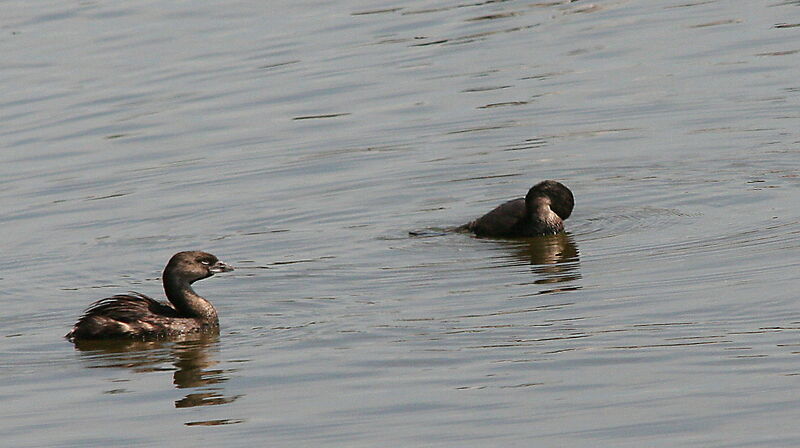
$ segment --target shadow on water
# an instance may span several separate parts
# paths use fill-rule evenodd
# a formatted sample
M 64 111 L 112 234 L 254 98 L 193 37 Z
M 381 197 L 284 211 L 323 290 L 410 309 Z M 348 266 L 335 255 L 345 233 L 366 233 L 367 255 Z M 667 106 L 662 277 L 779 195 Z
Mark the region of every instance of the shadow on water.
M 541 277 L 533 283 L 538 284 L 546 284 L 568 282 L 577 280 L 581 278 L 579 267 L 579 252 L 573 237 L 567 233 L 554 234 L 518 240 L 509 241 L 505 242 L 511 249 L 511 255 L 516 259 L 531 266 L 531 272 Z M 564 289 L 558 291 L 579 289 L 576 287 Z
M 478 238 L 479 239 L 487 239 L 501 244 L 504 249 L 509 249 L 508 257 L 503 255 L 502 259 L 513 258 L 516 263 L 530 264 L 531 272 L 541 277 L 532 283 L 537 284 L 551 284 L 575 281 L 581 279 L 579 251 L 572 233 L 561 233 L 528 238 L 512 239 Z M 409 231 L 409 236 L 416 238 L 429 238 L 445 236 L 453 232 L 462 233 L 457 227 L 451 228 L 432 228 Z M 555 292 L 572 291 L 581 288 L 577 286 L 539 291 L 540 294 Z
M 218 349 L 219 335 L 193 335 L 180 340 L 162 341 L 108 341 L 77 341 L 75 347 L 80 351 L 82 359 L 88 364 L 87 368 L 105 368 L 128 369 L 135 373 L 142 373 L 173 370 L 173 383 L 177 389 L 192 389 L 193 391 L 174 403 L 176 408 L 184 408 L 232 403 L 242 396 L 225 396 L 221 384 L 229 380 L 230 370 L 212 368 L 220 362 L 214 356 Z

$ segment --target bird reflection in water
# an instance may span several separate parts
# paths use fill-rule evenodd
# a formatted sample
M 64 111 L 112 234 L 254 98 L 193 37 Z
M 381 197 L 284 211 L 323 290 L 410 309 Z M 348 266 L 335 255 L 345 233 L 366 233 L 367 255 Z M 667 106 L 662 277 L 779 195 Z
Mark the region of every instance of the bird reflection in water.
M 540 236 L 507 242 L 511 247 L 513 257 L 531 266 L 531 272 L 541 277 L 533 283 L 537 284 L 554 284 L 574 281 L 581 278 L 579 267 L 579 252 L 574 240 L 570 234 L 562 232 L 557 234 Z M 539 293 L 544 293 L 568 291 L 580 289 L 576 286 L 572 286 L 542 291 Z
M 192 389 L 194 392 L 188 394 L 182 399 L 175 401 L 175 408 L 228 404 L 236 400 L 241 396 L 224 396 L 221 384 L 229 379 L 230 370 L 211 368 L 219 363 L 212 355 L 217 352 L 219 337 L 215 334 L 196 334 L 183 338 L 166 341 L 118 340 L 100 340 L 76 341 L 76 348 L 89 364 L 88 368 L 125 368 L 137 373 L 173 370 L 173 383 L 177 389 Z

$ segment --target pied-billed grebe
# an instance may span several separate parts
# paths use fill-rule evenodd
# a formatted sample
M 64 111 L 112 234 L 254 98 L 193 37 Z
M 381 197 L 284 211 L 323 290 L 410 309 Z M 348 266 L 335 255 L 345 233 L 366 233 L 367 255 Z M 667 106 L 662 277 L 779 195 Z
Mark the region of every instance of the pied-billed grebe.
M 565 186 L 557 181 L 545 180 L 533 186 L 528 192 L 525 198 L 520 198 L 508 201 L 481 217 L 458 228 L 458 230 L 474 232 L 477 236 L 494 237 L 527 237 L 559 233 L 564 230 L 563 221 L 570 216 L 574 206 L 574 198 L 572 192 Z
M 232 271 L 233 267 L 218 260 L 216 256 L 202 251 L 187 251 L 175 254 L 169 261 L 163 272 L 162 279 L 167 298 L 172 305 L 161 303 L 144 295 L 137 293 L 118 295 L 97 301 L 88 308 L 72 329 L 65 337 L 71 340 L 120 338 L 153 338 L 190 333 L 218 330 L 219 325 L 217 312 L 211 303 L 200 296 L 192 289 L 191 284 L 196 281 L 210 277 L 216 273 Z

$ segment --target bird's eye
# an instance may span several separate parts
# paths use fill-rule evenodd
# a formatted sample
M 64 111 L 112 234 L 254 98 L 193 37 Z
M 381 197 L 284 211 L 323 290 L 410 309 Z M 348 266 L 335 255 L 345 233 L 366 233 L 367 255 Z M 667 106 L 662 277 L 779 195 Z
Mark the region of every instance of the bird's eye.
M 206 265 L 206 266 L 210 265 L 210 262 L 206 260 L 201 260 L 201 264 Z

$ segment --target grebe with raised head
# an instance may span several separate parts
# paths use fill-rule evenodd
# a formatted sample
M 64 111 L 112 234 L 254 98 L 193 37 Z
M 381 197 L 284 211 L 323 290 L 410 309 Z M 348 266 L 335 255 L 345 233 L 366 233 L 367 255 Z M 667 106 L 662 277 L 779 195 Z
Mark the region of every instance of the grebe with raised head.
M 142 294 L 136 293 L 118 295 L 100 300 L 92 304 L 79 319 L 72 329 L 65 337 L 72 341 L 88 339 L 137 338 L 144 339 L 174 336 L 182 334 L 210 331 L 218 331 L 219 325 L 217 312 L 211 303 L 196 293 L 190 285 L 196 281 L 207 278 L 217 273 L 232 271 L 233 267 L 218 260 L 216 256 L 202 251 L 188 251 L 177 253 L 170 259 L 163 272 L 162 279 L 165 292 L 170 304 L 159 302 Z

